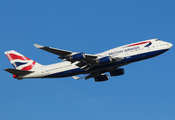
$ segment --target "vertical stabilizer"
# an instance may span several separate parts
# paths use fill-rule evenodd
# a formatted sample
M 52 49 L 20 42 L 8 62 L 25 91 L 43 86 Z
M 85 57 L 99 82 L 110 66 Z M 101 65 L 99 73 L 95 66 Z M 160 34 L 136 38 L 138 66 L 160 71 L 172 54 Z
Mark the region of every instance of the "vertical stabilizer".
M 15 69 L 29 71 L 38 67 L 41 67 L 42 65 L 32 60 L 17 52 L 13 50 L 9 50 L 11 51 L 6 51 L 5 53 L 7 57 L 11 63 L 14 67 Z

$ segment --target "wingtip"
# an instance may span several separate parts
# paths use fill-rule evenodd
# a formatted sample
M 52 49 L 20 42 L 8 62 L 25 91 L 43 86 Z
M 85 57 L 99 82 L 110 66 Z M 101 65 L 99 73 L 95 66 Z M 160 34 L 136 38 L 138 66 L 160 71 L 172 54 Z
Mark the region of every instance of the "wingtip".
M 76 80 L 80 79 L 80 78 L 76 76 L 71 76 Z
M 33 44 L 36 48 L 40 48 L 44 47 L 44 46 L 37 44 Z
M 87 76 L 82 77 L 72 76 L 75 80 L 77 80 L 85 78 Z

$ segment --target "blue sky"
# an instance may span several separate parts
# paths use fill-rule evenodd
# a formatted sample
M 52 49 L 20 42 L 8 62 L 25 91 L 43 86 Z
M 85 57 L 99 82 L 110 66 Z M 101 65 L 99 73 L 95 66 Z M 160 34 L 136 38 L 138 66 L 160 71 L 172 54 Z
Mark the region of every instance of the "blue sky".
M 13 49 L 38 62 L 45 65 L 62 61 L 56 55 L 37 49 L 32 45 L 36 43 L 66 50 L 83 52 L 93 54 L 101 52 L 119 46 L 153 38 L 157 38 L 175 44 L 175 13 L 175 0 L 131 0 L 133 1 L 125 0 L 121 1 L 117 0 L 67 0 L 63 1 L 53 0 L 32 0 L 28 1 L 20 0 L 6 0 L 0 2 L 1 19 L 0 19 L 1 61 L 1 67 L 0 71 L 1 75 L 0 84 L 0 119 L 5 120 L 15 120 L 19 119 L 28 120 L 49 120 L 68 120 L 72 119 L 81 120 L 94 120 L 98 119 L 103 120 L 117 120 L 115 119 L 125 120 L 175 120 L 175 97 L 174 93 L 175 89 L 174 64 L 175 59 L 174 52 L 174 47 L 167 52 L 157 57 L 147 60 L 131 64 L 123 67 L 125 70 L 125 75 L 117 77 L 111 77 L 107 82 L 95 83 L 93 79 L 76 81 L 72 78 L 46 79 L 31 79 L 19 81 L 13 79 L 12 75 L 2 70 L 5 68 L 12 68 L 12 66 L 6 57 L 3 52 L 9 50 Z

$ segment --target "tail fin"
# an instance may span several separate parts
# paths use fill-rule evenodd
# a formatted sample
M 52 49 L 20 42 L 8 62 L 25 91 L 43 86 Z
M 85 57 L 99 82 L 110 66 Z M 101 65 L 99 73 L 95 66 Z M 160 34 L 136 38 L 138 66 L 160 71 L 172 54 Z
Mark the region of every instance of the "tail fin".
M 14 68 L 18 70 L 22 70 L 29 71 L 35 68 L 42 66 L 42 65 L 28 58 L 17 52 L 13 50 L 9 50 L 11 51 L 6 51 L 5 53 L 11 63 L 14 67 Z

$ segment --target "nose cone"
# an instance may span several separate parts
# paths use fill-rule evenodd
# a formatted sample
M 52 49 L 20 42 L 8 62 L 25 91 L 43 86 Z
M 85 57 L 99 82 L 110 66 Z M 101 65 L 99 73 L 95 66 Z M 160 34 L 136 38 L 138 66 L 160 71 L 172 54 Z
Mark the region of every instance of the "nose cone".
M 164 42 L 165 46 L 166 49 L 170 49 L 173 45 L 172 43 L 168 42 Z
M 169 43 L 169 49 L 174 45 L 170 43 Z

